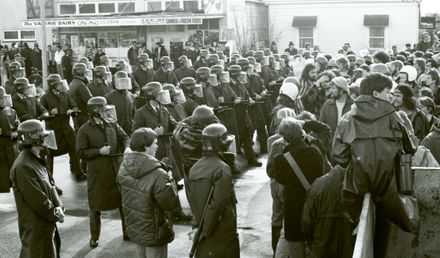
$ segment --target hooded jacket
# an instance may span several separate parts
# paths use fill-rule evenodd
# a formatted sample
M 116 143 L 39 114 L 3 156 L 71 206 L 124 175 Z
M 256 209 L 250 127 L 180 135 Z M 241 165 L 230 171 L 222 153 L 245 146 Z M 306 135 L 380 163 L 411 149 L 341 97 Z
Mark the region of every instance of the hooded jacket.
M 357 194 L 361 194 L 368 192 L 382 196 L 388 188 L 394 173 L 395 165 L 394 161 L 398 156 L 402 149 L 409 154 L 413 154 L 416 149 L 413 132 L 410 122 L 408 123 L 397 113 L 395 109 L 389 102 L 367 95 L 362 95 L 356 99 L 350 111 L 343 116 L 336 130 L 335 135 L 332 153 L 334 161 L 344 167 L 351 163 L 352 168 L 347 171 L 344 190 Z
M 125 219 L 126 230 L 130 240 L 140 245 L 147 246 L 160 246 L 170 243 L 174 238 L 174 232 L 172 228 L 173 223 L 171 213 L 179 208 L 177 190 L 171 179 L 168 175 L 166 166 L 153 157 L 141 152 L 130 152 L 125 154 L 117 177 L 117 181 L 122 195 L 122 203 Z

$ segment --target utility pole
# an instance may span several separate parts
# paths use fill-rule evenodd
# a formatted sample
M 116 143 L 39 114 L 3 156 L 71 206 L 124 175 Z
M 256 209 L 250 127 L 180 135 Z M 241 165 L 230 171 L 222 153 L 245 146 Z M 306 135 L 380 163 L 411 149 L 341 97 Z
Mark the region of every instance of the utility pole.
M 47 53 L 46 32 L 46 27 L 45 0 L 40 0 L 40 15 L 41 19 L 42 39 L 42 49 L 41 47 L 42 53 L 42 73 L 43 89 L 47 90 L 48 89 L 47 80 L 48 73 L 47 68 L 48 68 L 47 63 Z

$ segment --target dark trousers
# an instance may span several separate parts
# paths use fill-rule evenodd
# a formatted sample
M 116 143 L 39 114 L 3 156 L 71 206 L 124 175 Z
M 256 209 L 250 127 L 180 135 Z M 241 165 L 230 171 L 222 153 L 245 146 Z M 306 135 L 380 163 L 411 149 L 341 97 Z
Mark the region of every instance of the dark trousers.
M 265 126 L 264 126 L 257 128 L 257 134 L 258 140 L 260 144 L 260 152 L 262 153 L 266 153 L 267 151 L 267 142 L 268 134 Z
M 68 152 L 69 156 L 70 169 L 72 173 L 76 174 L 80 174 L 82 170 L 81 169 L 79 160 L 77 156 L 74 148 L 69 147 L 69 148 Z M 48 168 L 50 173 L 53 175 L 53 171 L 54 157 L 60 155 L 55 155 L 53 151 L 49 151 L 46 159 Z
M 247 134 L 242 138 L 242 142 L 241 142 L 243 146 L 245 156 L 248 162 L 251 162 L 256 160 L 255 154 L 253 149 L 252 144 L 251 134 Z
M 95 240 L 99 240 L 101 228 L 101 211 L 94 210 L 90 210 L 89 214 L 90 220 L 90 225 L 91 239 L 97 241 Z M 123 236 L 127 236 L 125 225 L 125 220 L 122 207 L 119 208 L 121 218 L 122 226 Z

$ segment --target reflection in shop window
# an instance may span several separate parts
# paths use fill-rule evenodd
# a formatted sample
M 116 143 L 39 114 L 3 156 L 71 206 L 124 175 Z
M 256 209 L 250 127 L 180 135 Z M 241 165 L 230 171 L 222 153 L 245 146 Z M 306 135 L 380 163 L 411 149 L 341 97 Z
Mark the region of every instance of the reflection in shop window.
M 100 47 L 105 48 L 117 48 L 118 46 L 118 32 L 100 32 L 98 35 L 98 43 Z
M 60 6 L 59 4 L 59 9 L 60 15 L 66 15 L 75 14 L 76 12 L 76 5 L 74 4 L 61 4 Z
M 95 4 L 80 4 L 79 7 L 79 13 L 82 14 L 94 14 L 96 12 L 95 9 Z
M 4 34 L 4 40 L 18 40 L 19 38 L 19 32 L 17 31 L 5 31 Z
M 119 32 L 119 47 L 122 48 L 128 48 L 131 46 L 131 42 L 137 40 L 137 35 L 136 31 L 123 31 Z
M 183 2 L 184 10 L 187 11 L 198 11 L 198 1 L 185 1 Z
M 166 0 L 165 5 L 166 10 L 179 10 L 180 8 L 180 1 L 167 1 Z
M 152 2 L 148 1 L 150 2 L 147 2 L 147 10 L 148 12 L 152 12 L 161 11 L 162 7 L 161 9 L 161 4 L 160 0 L 158 3 L 158 1 Z
M 21 39 L 24 40 L 34 40 L 36 39 L 35 35 L 35 31 L 20 31 Z
M 99 13 L 115 13 L 115 3 L 99 3 L 98 6 Z
M 124 3 L 118 3 L 118 12 L 121 13 L 134 13 L 135 11 L 135 3 L 131 2 L 128 2 Z

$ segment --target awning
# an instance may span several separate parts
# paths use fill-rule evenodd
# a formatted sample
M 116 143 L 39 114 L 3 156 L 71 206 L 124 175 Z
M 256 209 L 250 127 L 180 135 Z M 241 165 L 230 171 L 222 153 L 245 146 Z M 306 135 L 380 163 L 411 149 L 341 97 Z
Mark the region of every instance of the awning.
M 294 16 L 293 22 L 292 25 L 294 27 L 316 27 L 317 20 L 317 16 Z
M 389 15 L 365 15 L 364 18 L 364 26 L 375 27 L 373 26 L 378 26 L 383 27 L 388 26 L 389 22 Z

